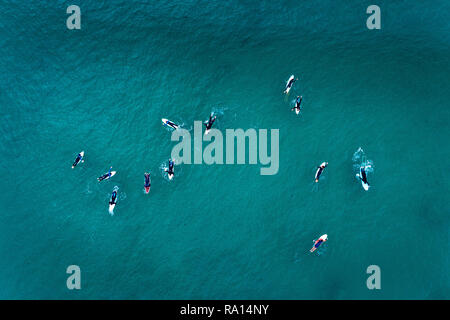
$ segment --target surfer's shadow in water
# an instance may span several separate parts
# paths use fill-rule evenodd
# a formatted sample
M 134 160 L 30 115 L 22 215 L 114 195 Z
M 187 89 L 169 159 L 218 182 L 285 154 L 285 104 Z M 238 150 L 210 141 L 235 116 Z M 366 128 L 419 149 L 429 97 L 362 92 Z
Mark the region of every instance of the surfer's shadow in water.
M 91 185 L 92 185 L 92 182 L 88 181 L 86 187 L 84 191 L 85 194 L 89 195 L 93 193 L 95 191 L 91 190 L 93 189 Z
M 294 259 L 294 264 L 296 264 L 301 262 L 303 261 L 302 257 L 303 258 L 302 254 L 299 254 L 299 252 L 295 252 Z

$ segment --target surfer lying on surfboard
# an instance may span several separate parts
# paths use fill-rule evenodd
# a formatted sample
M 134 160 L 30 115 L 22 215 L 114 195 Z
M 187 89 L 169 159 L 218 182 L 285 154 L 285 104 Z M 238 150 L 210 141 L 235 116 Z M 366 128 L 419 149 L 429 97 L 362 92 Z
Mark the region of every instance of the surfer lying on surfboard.
M 148 194 L 150 190 L 151 184 L 150 177 L 150 173 L 146 173 L 144 174 L 145 178 L 145 182 L 144 184 L 145 192 Z
M 314 245 L 313 246 L 310 250 L 310 252 L 314 252 L 321 244 L 327 241 L 327 234 L 323 234 L 325 235 L 322 235 L 319 239 L 314 241 Z
M 328 162 L 323 162 L 318 168 L 315 175 L 315 182 L 317 183 L 319 180 L 320 175 L 321 175 L 324 169 L 328 164 Z
M 72 166 L 73 169 L 80 161 L 83 162 L 84 162 L 83 158 L 84 154 L 84 151 L 81 151 L 77 156 Z
M 97 177 L 98 181 L 102 181 L 103 180 L 108 179 L 114 175 L 115 173 L 115 171 L 111 171 L 112 167 L 111 166 L 108 173 L 106 173 L 98 178 Z
M 212 112 L 207 123 L 204 123 L 205 127 L 206 127 L 205 134 L 205 135 L 208 134 L 208 133 L 211 128 L 213 124 L 216 119 L 216 116 L 213 117 L 213 113 Z
M 363 187 L 366 191 L 369 189 L 370 185 L 367 179 L 366 168 L 370 168 L 370 165 L 366 166 L 365 165 L 361 165 L 360 168 L 360 173 L 355 176 L 360 179 Z
M 112 193 L 111 198 L 109 202 L 109 212 L 112 216 L 116 204 L 117 202 L 117 194 L 118 188 L 119 187 L 115 186 Z
M 302 97 L 303 96 L 297 96 L 297 98 L 295 102 L 295 105 L 292 109 L 291 107 L 291 111 L 295 110 L 296 114 L 299 114 L 300 110 L 301 110 L 300 105 L 301 107 Z
M 288 94 L 291 88 L 294 83 L 294 82 L 298 80 L 298 78 L 294 78 L 294 75 L 290 75 L 292 76 L 288 79 L 284 93 L 287 94 Z
M 173 178 L 174 174 L 174 170 L 173 166 L 174 164 L 172 160 L 170 158 L 168 163 L 169 167 L 168 170 L 166 167 L 165 172 L 169 173 L 168 174 L 168 176 L 170 180 Z
M 179 126 L 173 122 L 167 119 L 164 119 L 163 117 L 162 122 L 164 126 L 168 126 L 176 130 L 177 128 L 178 130 Z

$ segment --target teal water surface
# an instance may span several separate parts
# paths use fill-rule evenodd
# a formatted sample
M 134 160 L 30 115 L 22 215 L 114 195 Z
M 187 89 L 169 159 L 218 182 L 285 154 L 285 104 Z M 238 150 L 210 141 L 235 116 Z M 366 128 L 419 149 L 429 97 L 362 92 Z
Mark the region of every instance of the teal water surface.
M 0 2 L 0 99 L 1 111 L 0 216 L 0 299 L 450 299 L 449 256 L 449 185 L 446 172 L 449 166 L 450 36 L 450 5 L 448 1 L 380 1 L 382 30 L 368 30 L 366 8 L 373 3 L 365 1 L 98 1 L 6 1 Z M 175 144 L 159 119 L 169 118 L 192 130 L 194 120 L 206 120 L 212 110 L 218 113 L 217 129 L 279 129 L 280 165 L 278 175 L 260 176 L 260 165 L 177 165 L 175 181 L 168 182 L 161 170 Z M 372 187 L 366 193 L 355 178 L 353 154 L 361 146 L 375 167 L 368 177 Z M 66 29 L 66 8 L 73 3 L 81 6 L 81 30 Z M 81 267 L 81 290 L 66 289 L 66 267 L 73 264 Z M 381 270 L 381 290 L 367 290 L 367 266 L 378 265 Z M 108 214 L 107 205 L 111 190 L 119 186 L 119 200 L 113 217 Z M 309 252 L 313 240 L 327 232 L 329 240 L 314 255 Z M 285 81 L 293 73 L 299 78 L 288 98 L 283 95 Z M 325 160 L 329 163 L 318 186 L 313 182 L 316 166 Z M 111 166 L 119 173 L 110 180 L 100 183 L 95 179 Z M 149 195 L 143 193 L 143 172 L 152 172 L 152 189 Z M 293 98 L 303 95 L 301 117 L 290 111 Z M 85 150 L 85 162 L 72 170 L 71 163 L 79 151 Z

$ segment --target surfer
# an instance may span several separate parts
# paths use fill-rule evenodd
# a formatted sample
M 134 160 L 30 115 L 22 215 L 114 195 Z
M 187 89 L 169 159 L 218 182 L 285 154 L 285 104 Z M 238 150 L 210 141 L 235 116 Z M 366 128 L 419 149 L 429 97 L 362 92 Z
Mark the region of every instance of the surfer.
M 328 164 L 328 162 L 323 162 L 318 168 L 315 175 L 315 182 L 317 183 L 319 180 L 320 175 L 321 175 L 324 169 Z
M 114 209 L 117 202 L 117 194 L 118 188 L 119 187 L 115 186 L 112 193 L 109 203 L 109 212 L 112 216 L 114 213 Z
M 147 173 L 144 174 L 145 177 L 145 181 L 144 186 L 146 193 L 149 193 L 151 185 L 150 177 L 150 173 L 145 172 Z
M 289 79 L 286 85 L 286 87 L 284 93 L 288 94 L 291 88 L 294 83 L 294 82 L 298 80 L 298 78 L 294 78 L 294 75 L 292 75 Z
M 83 162 L 84 162 L 83 158 L 84 154 L 84 151 L 83 151 L 79 153 L 76 158 L 72 166 L 73 169 L 80 161 Z
M 174 164 L 172 160 L 170 158 L 168 162 L 169 168 L 167 169 L 166 167 L 165 172 L 169 173 L 168 174 L 168 176 L 170 180 L 173 178 L 174 174 L 174 170 L 173 166 Z
M 360 173 L 355 176 L 360 179 L 361 182 L 364 189 L 365 190 L 367 191 L 370 187 L 369 182 L 368 184 L 366 169 L 372 167 L 369 165 L 361 165 L 360 168 Z
M 291 111 L 295 110 L 296 114 L 299 114 L 300 110 L 302 109 L 300 108 L 302 100 L 302 96 L 297 96 L 295 103 L 295 105 L 292 109 L 291 107 Z
M 319 239 L 314 241 L 314 245 L 313 246 L 310 250 L 310 252 L 314 252 L 321 244 L 327 241 L 327 235 L 325 234 L 326 235 L 322 235 Z
M 366 169 L 365 166 L 361 166 L 360 171 L 361 171 L 361 175 L 360 179 L 365 183 L 368 185 L 369 185 L 368 181 L 367 180 L 367 176 L 365 170 Z
M 206 135 L 209 131 L 211 128 L 213 124 L 216 119 L 216 116 L 213 117 L 213 113 L 212 112 L 207 123 L 204 123 L 205 127 L 206 127 L 205 134 Z
M 164 126 L 169 126 L 174 129 L 176 129 L 174 130 L 178 129 L 179 126 L 173 122 L 167 119 L 164 119 L 163 117 L 162 121 Z
M 117 190 L 114 190 L 112 193 L 111 198 L 109 202 L 110 205 L 115 205 L 116 203 L 117 194 Z
M 111 166 L 108 172 L 109 173 L 106 173 L 98 178 L 97 177 L 98 181 L 101 181 L 105 179 L 109 179 L 112 175 L 111 169 L 112 171 L 112 166 Z

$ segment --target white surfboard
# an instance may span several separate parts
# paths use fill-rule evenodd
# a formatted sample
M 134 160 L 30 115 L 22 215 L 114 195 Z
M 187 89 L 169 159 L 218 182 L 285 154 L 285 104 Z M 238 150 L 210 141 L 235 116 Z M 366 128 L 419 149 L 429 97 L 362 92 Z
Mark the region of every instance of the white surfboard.
M 328 238 L 327 234 L 322 235 L 319 239 L 320 240 L 326 241 Z
M 290 85 L 292 86 L 287 86 L 289 85 L 289 81 L 290 82 L 294 79 L 294 75 L 291 75 L 286 84 L 286 88 L 284 92 L 287 94 L 289 93 L 290 89 L 291 89 L 293 84 Z
M 116 174 L 116 171 L 111 171 L 111 175 L 107 178 L 104 179 L 106 180 L 110 178 Z
M 368 191 L 370 186 L 368 186 L 370 185 L 365 183 L 361 180 L 363 188 L 365 191 Z
M 109 212 L 112 216 L 114 213 L 114 209 L 116 204 L 115 203 L 113 204 L 109 204 Z
M 168 174 L 169 181 L 170 180 L 172 180 L 174 175 L 172 174 Z
M 210 129 L 206 129 L 204 133 L 204 135 L 207 135 L 209 133 Z
M 179 126 L 177 125 L 173 122 L 167 119 L 163 118 L 162 119 L 162 123 L 167 126 L 169 126 L 174 129 L 176 129 L 174 130 L 178 129 Z
M 300 109 L 299 108 L 295 108 L 295 113 L 298 115 L 300 113 Z

